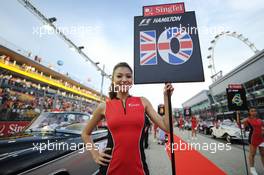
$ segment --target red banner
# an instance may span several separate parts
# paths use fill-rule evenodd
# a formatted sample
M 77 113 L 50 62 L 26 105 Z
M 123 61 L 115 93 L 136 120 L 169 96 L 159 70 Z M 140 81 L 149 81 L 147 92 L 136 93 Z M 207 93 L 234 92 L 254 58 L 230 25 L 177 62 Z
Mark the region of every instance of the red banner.
M 180 14 L 185 12 L 185 10 L 184 3 L 182 2 L 180 3 L 166 4 L 150 6 L 144 6 L 143 9 L 143 16 L 154 16 L 163 15 L 176 14 Z
M 242 89 L 243 88 L 241 84 L 229 84 L 228 87 L 230 89 Z
M 30 124 L 30 121 L 8 121 L 6 122 L 0 122 L 0 137 L 6 137 L 22 131 L 23 131 L 24 128 Z

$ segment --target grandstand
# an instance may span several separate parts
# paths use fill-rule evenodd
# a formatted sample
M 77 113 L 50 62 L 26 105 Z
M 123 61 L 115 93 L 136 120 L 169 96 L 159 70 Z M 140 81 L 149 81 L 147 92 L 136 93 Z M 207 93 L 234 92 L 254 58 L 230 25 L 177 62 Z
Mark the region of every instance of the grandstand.
M 21 54 L 21 50 L 16 50 L 0 44 L 0 115 L 0 122 L 5 122 L 4 124 L 10 125 L 10 122 L 19 126 L 23 127 L 25 126 L 42 111 L 71 111 L 91 113 L 99 102 L 104 99 L 105 99 L 105 96 L 101 99 L 98 91 L 84 85 L 70 77 L 68 74 L 62 74 L 43 64 L 42 59 L 38 56 L 32 57 L 31 53 L 29 54 Z

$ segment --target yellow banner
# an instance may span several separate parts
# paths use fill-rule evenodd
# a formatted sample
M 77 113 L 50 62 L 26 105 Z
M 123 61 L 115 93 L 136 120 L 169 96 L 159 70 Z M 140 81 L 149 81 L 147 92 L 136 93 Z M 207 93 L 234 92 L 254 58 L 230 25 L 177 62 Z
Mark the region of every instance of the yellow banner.
M 8 70 L 12 71 L 25 76 L 45 83 L 59 88 L 74 93 L 92 100 L 100 101 L 100 98 L 98 97 L 93 96 L 89 94 L 84 93 L 79 90 L 74 89 L 66 86 L 62 84 L 61 83 L 44 76 L 41 75 L 37 73 L 29 72 L 26 71 L 21 69 L 21 68 L 15 65 L 11 64 L 6 64 L 1 61 L 0 62 L 0 67 L 1 67 Z

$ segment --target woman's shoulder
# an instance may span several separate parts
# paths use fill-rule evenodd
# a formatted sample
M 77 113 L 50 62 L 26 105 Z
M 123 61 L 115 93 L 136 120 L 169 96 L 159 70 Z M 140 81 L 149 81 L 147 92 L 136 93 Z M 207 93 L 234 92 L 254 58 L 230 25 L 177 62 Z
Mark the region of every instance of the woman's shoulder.
M 137 97 L 140 99 L 144 106 L 148 105 L 150 103 L 148 99 L 146 97 L 140 96 L 141 97 Z
M 141 99 L 141 101 L 145 102 L 149 102 L 149 101 L 146 97 L 140 96 L 141 97 L 137 97 Z
M 97 109 L 101 111 L 105 111 L 106 106 L 106 102 L 102 102 L 98 104 Z
M 250 117 L 247 117 L 241 120 L 243 122 L 248 122 L 249 118 Z

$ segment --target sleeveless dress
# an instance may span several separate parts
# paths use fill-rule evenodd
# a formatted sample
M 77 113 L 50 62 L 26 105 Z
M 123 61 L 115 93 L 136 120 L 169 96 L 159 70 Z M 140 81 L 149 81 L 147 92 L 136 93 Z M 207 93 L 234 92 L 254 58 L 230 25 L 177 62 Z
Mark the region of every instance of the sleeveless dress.
M 149 175 L 149 171 L 146 163 L 144 149 L 143 144 L 144 138 L 144 132 L 145 114 L 144 107 L 141 101 L 141 97 L 135 97 L 129 96 L 126 100 L 125 105 L 123 105 L 122 100 L 117 98 L 110 100 L 106 101 L 106 107 L 105 116 L 109 132 L 108 131 L 108 136 L 107 147 L 112 149 L 105 152 L 113 156 L 110 162 L 107 166 L 100 166 L 99 174 L 102 175 Z
M 196 129 L 197 125 L 197 119 L 194 117 L 192 117 L 191 121 L 192 127 L 191 125 L 192 129 Z
M 249 138 L 249 144 L 251 144 L 257 147 L 263 142 L 264 142 L 264 137 L 262 135 L 262 126 L 263 124 L 261 119 L 257 118 L 250 119 L 250 117 L 247 121 L 250 129 Z

